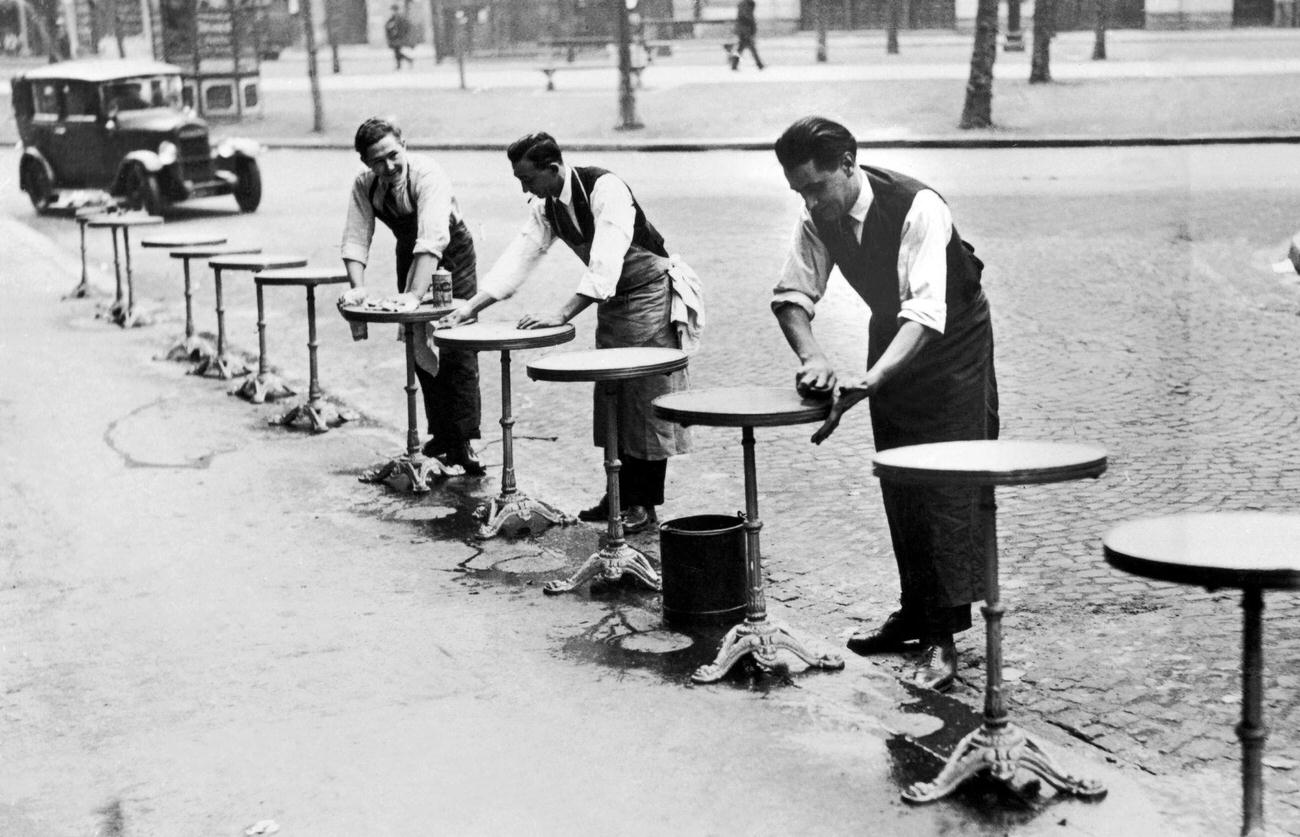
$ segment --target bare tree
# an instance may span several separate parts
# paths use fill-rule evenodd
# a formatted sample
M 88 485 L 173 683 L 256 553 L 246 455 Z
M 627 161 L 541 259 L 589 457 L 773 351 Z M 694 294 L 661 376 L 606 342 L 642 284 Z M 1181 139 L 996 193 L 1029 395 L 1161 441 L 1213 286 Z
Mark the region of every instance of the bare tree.
M 1108 20 L 1108 5 L 1107 0 L 1094 0 L 1095 17 L 1094 40 L 1094 46 L 1091 60 L 1106 60 L 1106 32 Z
M 1055 33 L 1054 21 L 1055 7 L 1055 0 L 1037 0 L 1035 10 L 1033 25 L 1033 50 L 1031 58 L 1031 70 L 1029 83 L 1048 83 L 1052 81 L 1050 70 L 1050 43 Z
M 619 100 L 620 120 L 616 130 L 634 130 L 644 127 L 637 117 L 634 91 L 631 76 L 631 30 L 625 0 L 610 0 L 610 4 L 616 15 L 616 22 L 618 37 L 618 55 L 620 82 L 619 87 Z
M 324 122 L 323 107 L 317 65 L 317 49 L 312 0 L 302 0 L 301 4 L 308 61 L 308 72 L 313 104 L 313 132 L 319 134 L 324 132 Z
M 991 106 L 992 96 L 993 68 L 996 56 L 998 15 L 998 0 L 978 0 L 975 37 L 964 107 L 959 125 L 961 129 L 987 128 L 992 126 Z
M 902 0 L 888 0 L 887 45 L 887 54 L 899 54 L 898 32 L 899 28 L 902 8 Z

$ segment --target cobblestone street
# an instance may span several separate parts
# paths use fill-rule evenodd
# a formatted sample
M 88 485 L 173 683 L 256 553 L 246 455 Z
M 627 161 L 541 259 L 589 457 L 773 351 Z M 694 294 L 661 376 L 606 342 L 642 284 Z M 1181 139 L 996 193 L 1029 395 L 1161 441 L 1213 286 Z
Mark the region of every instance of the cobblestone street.
M 984 283 L 994 312 L 1003 437 L 1099 443 L 1110 451 L 1110 468 L 1098 481 L 998 490 L 1006 670 L 1014 712 L 1030 729 L 1054 727 L 1096 748 L 1100 756 L 1184 781 L 1216 832 L 1226 833 L 1239 817 L 1240 594 L 1150 582 L 1109 568 L 1102 556 L 1101 535 L 1122 520 L 1173 512 L 1248 509 L 1294 512 L 1300 487 L 1300 435 L 1297 431 L 1300 280 L 1269 271 L 1300 219 L 1300 184 L 1294 171 L 1280 175 L 1284 151 L 1079 151 L 988 153 L 864 152 L 860 160 L 900 169 L 932 183 L 951 203 L 957 226 L 987 264 Z M 623 175 L 673 250 L 691 262 L 706 284 L 709 322 L 703 350 L 690 363 L 692 386 L 790 385 L 796 365 L 768 308 L 767 298 L 797 204 L 768 154 L 607 154 L 583 156 Z M 769 605 L 819 646 L 838 649 L 854 627 L 876 623 L 895 606 L 898 586 L 877 484 L 870 472 L 872 438 L 864 404 L 819 448 L 808 443 L 812 426 L 758 430 L 757 452 Z M 588 387 L 527 381 L 525 351 L 515 356 L 516 459 L 521 487 L 570 511 L 589 505 L 604 485 L 599 453 L 590 443 Z M 258 216 L 220 217 L 226 228 L 308 254 L 318 264 L 334 257 L 350 154 L 277 155 L 267 169 L 269 204 Z M 1300 835 L 1300 599 L 1280 592 L 1265 597 L 1266 799 L 1272 827 Z M 398 350 L 385 333 L 355 345 L 327 302 L 322 304 L 322 366 L 326 389 L 386 428 L 403 427 Z M 662 519 L 742 509 L 740 437 L 732 430 L 696 428 L 696 453 L 672 461 Z M 523 216 L 502 155 L 442 153 L 478 239 L 481 276 Z M 837 279 L 813 326 L 845 376 L 862 370 L 866 309 Z M 518 297 L 487 312 L 496 321 L 548 306 L 572 287 L 574 261 L 556 255 Z M 496 493 L 500 462 L 497 358 L 481 357 L 485 439 L 479 444 L 490 473 L 474 490 L 480 498 Z M 271 312 L 271 354 L 291 377 L 299 372 L 300 316 L 296 299 Z M 983 631 L 978 627 L 958 638 L 963 664 L 955 697 L 979 707 L 984 675 Z M 140 260 L 141 293 L 177 317 L 182 303 L 176 266 Z M 237 282 L 227 303 L 238 346 L 252 348 L 252 288 Z M 564 548 L 575 537 L 554 530 L 536 540 L 492 546 L 502 558 Z M 75 224 L 42 218 L 32 226 L 75 249 Z M 274 203 L 310 170 L 339 172 L 310 183 L 292 208 Z M 457 505 L 462 484 L 450 484 L 408 505 Z M 392 266 L 385 238 L 371 267 L 374 284 L 386 287 Z M 591 345 L 591 315 L 582 316 L 573 349 Z M 645 533 L 634 542 L 657 558 L 657 537 Z M 371 502 L 373 487 L 353 486 L 359 508 Z M 177 221 L 210 224 L 214 219 L 197 209 Z M 881 657 L 879 667 L 902 671 L 902 658 Z M 436 536 L 416 521 L 412 537 Z

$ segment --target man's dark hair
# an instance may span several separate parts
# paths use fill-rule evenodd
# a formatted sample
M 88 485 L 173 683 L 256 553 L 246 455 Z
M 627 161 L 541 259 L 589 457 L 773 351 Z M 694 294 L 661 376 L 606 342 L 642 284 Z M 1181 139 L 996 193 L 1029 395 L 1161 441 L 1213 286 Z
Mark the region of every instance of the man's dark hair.
M 788 169 L 795 168 L 811 160 L 819 171 L 828 171 L 838 167 L 846 152 L 856 161 L 857 141 L 845 126 L 828 119 L 817 116 L 807 116 L 790 125 L 775 143 L 774 150 L 782 167 Z
M 357 129 L 354 140 L 354 147 L 358 154 L 364 156 L 367 150 L 373 145 L 383 139 L 386 135 L 392 134 L 399 142 L 402 138 L 401 129 L 391 121 L 378 117 L 371 117 L 364 121 Z
M 563 163 L 561 151 L 555 139 L 549 134 L 545 132 L 537 132 L 520 138 L 511 144 L 507 149 L 507 155 L 512 165 L 517 165 L 521 159 L 527 159 L 535 167 L 539 169 L 558 163 Z

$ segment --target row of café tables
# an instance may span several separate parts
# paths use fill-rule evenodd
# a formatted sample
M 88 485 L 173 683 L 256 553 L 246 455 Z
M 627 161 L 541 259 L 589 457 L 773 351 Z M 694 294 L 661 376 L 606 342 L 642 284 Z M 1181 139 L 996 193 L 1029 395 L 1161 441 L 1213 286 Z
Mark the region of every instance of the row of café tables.
M 1105 560 L 1120 570 L 1164 582 L 1243 590 L 1243 719 L 1236 729 L 1242 745 L 1243 835 L 1263 834 L 1262 610 L 1264 589 L 1300 589 L 1300 516 L 1253 511 L 1141 518 L 1113 528 L 1103 538 Z M 310 381 L 307 399 L 275 422 L 324 432 L 348 416 L 325 400 L 318 378 L 315 288 L 349 281 L 343 267 L 308 267 L 305 257 L 262 253 L 258 247 L 230 243 L 219 234 L 165 232 L 142 239 L 141 246 L 166 249 L 184 264 L 186 315 L 184 336 L 168 357 L 195 363 L 195 373 L 226 379 L 249 375 L 236 392 L 256 404 L 294 394 L 269 368 L 263 287 L 301 286 L 306 290 Z M 740 429 L 743 458 L 746 602 L 745 618 L 725 635 L 714 659 L 691 675 L 697 684 L 719 681 L 743 659 L 770 670 L 784 650 L 812 668 L 837 671 L 845 666 L 841 656 L 812 652 L 791 628 L 767 618 L 764 592 L 755 429 L 821 423 L 829 413 L 829 401 L 804 398 L 785 387 L 739 386 L 685 391 L 659 397 L 652 407 L 660 417 L 686 425 Z M 906 787 L 903 799 L 918 803 L 944 798 L 973 776 L 982 775 L 1010 784 L 1028 774 L 1058 791 L 1087 799 L 1101 799 L 1107 791 L 1099 782 L 1066 774 L 1032 737 L 1008 718 L 1002 675 L 1002 622 L 1006 609 L 1001 599 L 996 531 L 990 530 L 985 573 L 986 674 L 983 723 L 963 739 L 934 779 Z M 1094 444 L 992 439 L 916 445 L 879 452 L 873 457 L 873 474 L 883 481 L 920 486 L 1023 486 L 1098 478 L 1108 469 L 1108 453 Z M 502 457 L 501 491 L 477 509 L 480 536 L 539 534 L 552 524 L 573 522 L 571 517 L 518 489 L 514 457 L 511 352 L 559 346 L 575 338 L 572 324 L 525 331 L 503 323 L 477 322 L 434 333 L 437 346 L 501 353 Z M 454 306 L 423 303 L 411 311 L 364 303 L 337 305 L 342 317 L 352 323 L 398 323 L 405 332 L 406 450 L 360 475 L 365 480 L 420 494 L 450 471 L 421 453 L 417 420 L 416 343 L 424 326 L 446 315 Z M 568 593 L 591 581 L 612 582 L 626 577 L 650 589 L 660 589 L 660 577 L 649 557 L 626 541 L 620 516 L 617 411 L 610 397 L 604 444 L 609 516 L 603 541 L 570 577 L 544 584 L 546 594 Z M 686 369 L 688 356 L 670 348 L 617 348 L 550 353 L 528 362 L 526 372 L 534 381 L 582 382 L 613 389 L 623 381 Z M 108 314 L 123 328 L 143 324 L 135 309 L 129 233 L 132 228 L 159 225 L 162 219 L 139 214 L 82 210 L 75 216 L 81 228 L 82 278 L 70 296 L 86 296 L 85 229 L 109 228 L 113 235 L 116 296 Z M 222 298 L 222 271 L 252 271 L 257 290 L 259 358 L 255 374 L 228 355 Z M 204 258 L 213 272 L 217 330 L 215 347 L 194 328 L 190 261 Z

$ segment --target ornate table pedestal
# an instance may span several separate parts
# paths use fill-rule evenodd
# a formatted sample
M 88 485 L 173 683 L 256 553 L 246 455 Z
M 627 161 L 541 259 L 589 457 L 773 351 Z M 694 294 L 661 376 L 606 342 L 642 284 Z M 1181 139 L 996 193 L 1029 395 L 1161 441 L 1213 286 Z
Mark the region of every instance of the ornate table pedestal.
M 1263 805 L 1263 751 L 1268 732 L 1263 722 L 1263 670 L 1262 629 L 1263 589 L 1300 590 L 1300 515 L 1257 512 L 1221 512 L 1177 515 L 1131 521 L 1109 531 L 1103 538 L 1105 559 L 1120 570 L 1159 580 L 1214 589 L 1229 587 L 1243 590 L 1242 718 L 1236 730 L 1242 749 L 1243 836 L 1263 837 L 1266 833 Z
M 395 490 L 421 493 L 429 491 L 431 480 L 456 472 L 449 471 L 437 458 L 424 456 L 419 442 L 416 367 L 414 342 L 417 338 L 415 326 L 439 319 L 454 310 L 455 305 L 441 306 L 423 304 L 411 311 L 398 312 L 377 310 L 339 304 L 338 311 L 348 322 L 379 323 L 397 323 L 402 325 L 405 338 L 407 430 L 407 443 L 406 452 L 366 470 L 357 478 L 364 483 L 384 483 Z
M 719 681 L 742 659 L 749 657 L 761 668 L 768 670 L 777 664 L 779 651 L 787 651 L 811 667 L 832 670 L 842 670 L 845 661 L 836 654 L 814 654 L 784 625 L 767 619 L 761 560 L 760 532 L 762 525 L 759 517 L 754 428 L 784 426 L 823 421 L 829 411 L 830 401 L 804 399 L 791 390 L 772 387 L 743 386 L 681 392 L 658 397 L 652 407 L 660 417 L 683 424 L 741 428 L 744 471 L 747 599 L 745 620 L 726 633 L 713 663 L 701 667 L 692 674 L 693 682 L 706 683 Z
M 318 376 L 315 290 L 318 286 L 347 283 L 349 278 L 344 267 L 299 267 L 263 270 L 253 276 L 258 290 L 259 312 L 263 286 L 300 286 L 305 288 L 307 309 L 309 368 L 309 388 L 307 400 L 269 422 L 281 426 L 302 425 L 316 433 L 323 433 L 353 418 L 324 399 Z
M 185 306 L 185 336 L 168 350 L 167 360 L 190 360 L 195 361 L 210 355 L 213 351 L 210 342 L 196 336 L 193 322 L 192 305 L 192 289 L 188 257 L 183 262 Z M 210 247 L 226 244 L 226 238 L 218 234 L 177 232 L 157 234 L 141 240 L 141 248 L 161 248 L 177 251 L 192 247 Z
M 229 379 L 247 374 L 251 371 L 242 361 L 234 361 L 227 355 L 222 288 L 222 270 L 256 272 L 276 268 L 302 267 L 308 259 L 295 255 L 265 254 L 259 252 L 251 254 L 236 254 L 216 256 L 208 261 L 213 271 L 218 328 L 218 344 L 215 358 L 199 364 L 193 374 Z M 260 285 L 257 289 L 257 324 L 259 339 L 259 354 L 258 375 L 246 381 L 235 389 L 234 393 L 256 403 L 290 396 L 294 394 L 278 377 L 268 373 L 265 346 L 265 318 L 262 291 Z
M 688 357 L 678 349 L 633 347 L 589 350 L 551 355 L 527 364 L 527 374 L 535 380 L 595 382 L 607 388 L 611 397 L 606 398 L 606 437 L 604 442 L 608 513 L 606 542 L 568 580 L 547 582 L 542 589 L 548 594 L 566 593 L 595 577 L 611 582 L 629 574 L 651 589 L 660 590 L 660 576 L 643 553 L 626 543 L 623 529 L 618 475 L 621 465 L 618 456 L 617 398 L 613 396 L 619 382 L 659 374 L 668 374 L 687 367 Z
M 163 218 L 139 213 L 111 213 L 95 214 L 86 221 L 86 226 L 94 228 L 109 228 L 113 237 L 114 263 L 116 283 L 115 301 L 109 309 L 109 316 L 112 321 L 125 328 L 145 324 L 137 318 L 134 308 L 134 296 L 129 232 L 132 227 L 158 225 L 163 223 Z M 119 255 L 117 233 L 120 229 L 122 237 L 122 249 Z M 125 294 L 123 288 L 123 255 L 125 260 Z
M 88 297 L 92 292 L 88 277 L 86 250 L 86 228 L 90 219 L 103 214 L 117 212 L 116 205 L 98 205 L 80 207 L 73 212 L 79 229 L 81 272 L 79 284 L 63 297 L 63 299 L 76 299 Z M 120 285 L 118 295 L 120 295 Z
M 949 794 L 968 778 L 983 773 L 1008 784 L 1022 768 L 1061 792 L 1091 799 L 1103 798 L 1107 791 L 1100 783 L 1065 774 L 1031 737 L 1009 720 L 1003 697 L 1001 627 L 1004 609 L 1000 600 L 996 528 L 991 526 L 987 536 L 985 571 L 986 675 L 984 715 L 982 725 L 962 740 L 934 781 L 914 784 L 902 792 L 903 800 L 915 803 L 934 801 Z M 948 442 L 900 447 L 876 453 L 872 472 L 882 480 L 912 485 L 984 487 L 1051 483 L 1098 477 L 1107 469 L 1106 450 L 1092 445 L 1006 440 Z
M 434 333 L 434 341 L 438 346 L 475 351 L 501 351 L 502 444 L 503 456 L 501 493 L 478 508 L 474 514 L 481 523 L 477 533 L 480 538 L 488 538 L 500 533 L 515 535 L 523 533 L 538 534 L 550 525 L 570 523 L 572 519 L 550 505 L 526 495 L 516 488 L 513 447 L 513 419 L 511 397 L 511 351 L 557 345 L 571 341 L 575 331 L 571 324 L 541 329 L 519 329 L 505 323 L 476 323 Z

